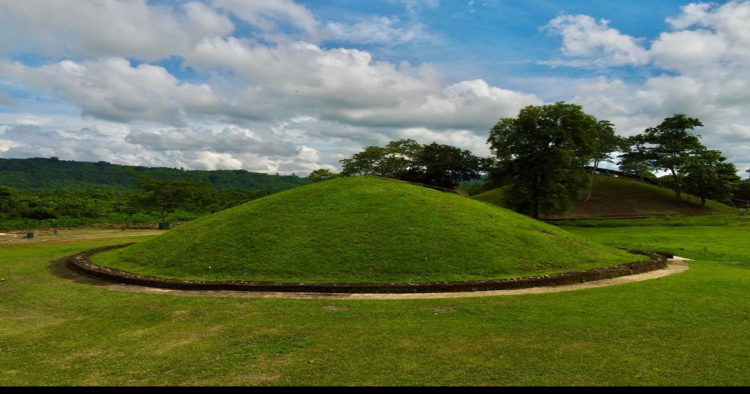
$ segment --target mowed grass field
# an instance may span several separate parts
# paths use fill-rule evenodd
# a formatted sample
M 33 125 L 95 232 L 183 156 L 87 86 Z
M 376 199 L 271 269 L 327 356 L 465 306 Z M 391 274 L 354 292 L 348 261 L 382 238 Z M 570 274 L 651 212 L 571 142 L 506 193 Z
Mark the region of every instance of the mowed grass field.
M 146 240 L 154 236 L 68 239 L 63 242 L 24 242 L 0 243 L 0 325 L 0 385 L 750 385 L 750 251 L 746 226 L 670 227 L 652 226 L 620 228 L 564 228 L 584 237 L 610 245 L 668 251 L 694 260 L 689 271 L 659 279 L 603 288 L 545 294 L 433 300 L 353 300 L 205 297 L 123 292 L 65 280 L 49 273 L 50 261 L 98 246 Z

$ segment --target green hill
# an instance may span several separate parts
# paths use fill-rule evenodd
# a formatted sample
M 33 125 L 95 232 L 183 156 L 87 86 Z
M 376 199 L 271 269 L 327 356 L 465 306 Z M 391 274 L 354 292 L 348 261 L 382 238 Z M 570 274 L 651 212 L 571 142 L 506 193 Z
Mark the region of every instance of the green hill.
M 452 194 L 373 177 L 350 177 L 323 182 L 278 193 L 183 225 L 152 240 L 122 249 L 95 255 L 93 262 L 142 274 L 183 279 L 219 280 L 249 280 L 291 282 L 387 282 L 462 280 L 499 278 L 536 275 L 606 266 L 647 259 L 589 241 L 557 228 L 512 212 Z
M 294 176 L 283 176 L 254 173 L 243 170 L 222 170 L 208 171 L 142 167 L 117 165 L 104 162 L 92 163 L 60 160 L 55 158 L 32 158 L 30 159 L 0 159 L 0 185 L 26 191 L 39 190 L 61 190 L 94 189 L 118 191 L 134 190 L 136 186 L 136 176 L 122 170 L 134 170 L 160 180 L 178 180 L 190 177 L 199 182 L 208 182 L 217 190 L 269 190 L 273 191 L 284 190 L 310 183 L 307 179 Z
M 635 217 L 669 215 L 683 215 L 687 216 L 706 215 L 718 215 L 737 214 L 737 210 L 724 204 L 707 200 L 706 207 L 700 207 L 700 198 L 683 195 L 683 201 L 676 201 L 671 190 L 624 178 L 596 175 L 593 190 L 592 199 L 587 202 L 577 202 L 564 218 L 595 218 L 618 217 Z M 473 199 L 504 207 L 503 198 L 503 188 L 498 188 L 473 197 Z

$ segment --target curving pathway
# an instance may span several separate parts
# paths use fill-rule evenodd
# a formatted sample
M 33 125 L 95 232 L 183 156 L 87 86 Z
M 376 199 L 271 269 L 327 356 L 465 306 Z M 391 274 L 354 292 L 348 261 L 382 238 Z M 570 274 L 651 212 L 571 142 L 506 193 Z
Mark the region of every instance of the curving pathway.
M 689 267 L 684 258 L 674 256 L 666 261 L 665 268 L 635 274 L 585 282 L 551 286 L 522 288 L 517 289 L 474 291 L 462 291 L 431 293 L 350 293 L 305 292 L 283 291 L 247 291 L 225 290 L 185 290 L 154 287 L 130 284 L 117 283 L 82 274 L 81 272 L 92 273 L 80 269 L 81 262 L 93 265 L 87 261 L 87 256 L 96 251 L 90 251 L 82 254 L 55 261 L 50 267 L 51 271 L 58 276 L 78 282 L 96 285 L 115 291 L 123 291 L 190 296 L 227 297 L 317 299 L 364 299 L 368 300 L 407 299 L 435 299 L 480 297 L 525 294 L 538 294 L 594 288 L 654 279 L 686 271 Z

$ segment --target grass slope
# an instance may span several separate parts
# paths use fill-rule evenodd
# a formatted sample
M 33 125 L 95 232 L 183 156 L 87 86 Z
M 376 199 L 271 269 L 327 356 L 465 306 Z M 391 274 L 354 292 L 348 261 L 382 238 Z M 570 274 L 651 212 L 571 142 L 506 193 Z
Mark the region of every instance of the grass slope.
M 413 300 L 350 300 L 201 297 L 122 292 L 61 279 L 47 272 L 51 260 L 108 244 L 137 241 L 139 237 L 59 243 L 0 245 L 0 340 L 0 386 L 74 385 L 122 386 L 159 385 L 257 385 L 344 386 L 383 385 L 639 386 L 750 385 L 750 342 L 750 248 L 746 233 L 733 226 L 702 228 L 571 229 L 595 240 L 625 246 L 654 243 L 654 247 L 696 259 L 687 272 L 644 282 L 570 292 L 461 299 Z
M 463 280 L 535 275 L 613 265 L 645 259 L 573 235 L 559 229 L 514 213 L 462 197 L 429 189 L 372 177 L 355 177 L 328 181 L 287 191 L 248 203 L 184 225 L 153 240 L 121 250 L 101 254 L 94 257 L 94 262 L 143 274 L 186 279 L 223 280 L 237 279 L 288 282 L 374 282 Z
M 738 214 L 737 210 L 726 205 L 708 200 L 705 207 L 700 207 L 700 198 L 683 195 L 683 201 L 676 201 L 671 190 L 658 187 L 624 178 L 596 175 L 593 189 L 592 200 L 575 204 L 565 218 L 595 218 L 641 216 L 662 215 L 683 215 L 687 216 L 708 215 L 723 215 Z M 498 188 L 473 197 L 473 199 L 504 207 L 503 198 L 503 188 Z

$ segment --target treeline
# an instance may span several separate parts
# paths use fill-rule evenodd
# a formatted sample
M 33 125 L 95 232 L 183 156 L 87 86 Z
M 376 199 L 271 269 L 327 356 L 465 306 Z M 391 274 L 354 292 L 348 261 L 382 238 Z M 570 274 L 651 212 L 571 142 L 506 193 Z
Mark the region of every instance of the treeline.
M 307 184 L 308 180 L 295 175 L 283 176 L 249 172 L 244 170 L 221 170 L 209 171 L 117 165 L 102 161 L 96 163 L 68 161 L 54 157 L 48 158 L 14 159 L 0 159 L 0 185 L 23 191 L 35 191 L 46 190 L 55 191 L 89 189 L 113 191 L 134 191 L 137 187 L 137 178 L 135 173 L 140 173 L 155 179 L 164 180 L 178 180 L 191 178 L 197 182 L 208 182 L 213 189 L 220 191 L 237 190 L 247 190 L 276 192 Z
M 178 200 L 165 215 L 158 208 L 144 203 L 144 198 L 149 196 L 143 190 L 121 191 L 87 189 L 55 191 L 26 191 L 0 186 L 0 231 L 56 227 L 76 227 L 102 223 L 115 223 L 119 224 L 132 223 L 175 222 L 188 221 L 272 194 L 270 190 L 214 190 L 203 187 L 192 188 L 201 193 L 201 200 Z M 170 192 L 165 189 L 165 194 Z

